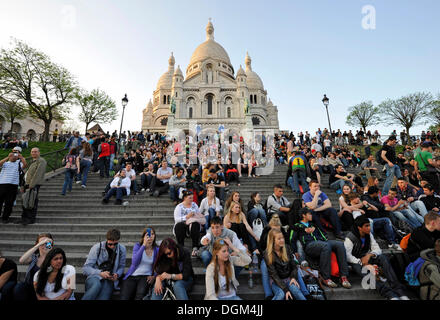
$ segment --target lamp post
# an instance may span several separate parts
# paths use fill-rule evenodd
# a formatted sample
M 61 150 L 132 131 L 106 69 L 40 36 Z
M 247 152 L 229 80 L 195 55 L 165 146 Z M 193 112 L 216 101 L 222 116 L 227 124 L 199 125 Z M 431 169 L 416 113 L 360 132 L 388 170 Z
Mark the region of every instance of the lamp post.
M 121 137 L 122 127 L 124 115 L 126 105 L 128 104 L 128 100 L 127 95 L 126 93 L 123 99 L 122 97 L 122 101 L 123 111 L 121 121 L 119 135 L 119 143 L 121 139 Z
M 328 119 L 329 128 L 330 132 L 330 141 L 332 137 L 332 131 L 330 121 L 328 110 L 329 100 L 326 95 L 327 94 L 324 94 L 324 98 L 322 100 L 323 103 L 326 108 L 327 115 Z

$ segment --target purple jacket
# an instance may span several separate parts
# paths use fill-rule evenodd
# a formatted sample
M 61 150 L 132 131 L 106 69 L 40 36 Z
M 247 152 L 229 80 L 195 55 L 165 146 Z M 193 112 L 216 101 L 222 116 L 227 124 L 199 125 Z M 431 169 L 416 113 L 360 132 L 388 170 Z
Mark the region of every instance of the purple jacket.
M 135 271 L 138 267 L 142 259 L 143 253 L 145 249 L 145 246 L 138 243 L 137 242 L 134 246 L 133 250 L 132 259 L 132 263 L 123 280 L 125 280 L 135 272 Z M 155 247 L 153 251 L 153 261 L 157 260 L 156 259 L 157 254 L 159 250 L 159 247 Z

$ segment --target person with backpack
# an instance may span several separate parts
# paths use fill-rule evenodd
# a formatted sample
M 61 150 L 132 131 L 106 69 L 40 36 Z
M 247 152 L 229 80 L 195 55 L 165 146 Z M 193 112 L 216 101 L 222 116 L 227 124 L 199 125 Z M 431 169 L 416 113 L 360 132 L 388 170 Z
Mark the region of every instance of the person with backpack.
M 299 186 L 301 185 L 304 192 L 308 192 L 309 188 L 306 179 L 306 164 L 307 162 L 302 155 L 300 151 L 295 151 L 294 156 L 289 159 L 289 167 L 291 170 L 291 180 L 289 176 L 288 183 L 291 187 L 293 191 L 299 196 L 301 194 Z
M 440 240 L 436 240 L 434 247 L 434 249 L 427 249 L 421 252 L 421 258 L 425 260 L 422 266 L 418 275 L 420 283 L 420 300 L 440 300 Z
M 385 165 L 386 174 L 386 178 L 382 192 L 383 195 L 387 195 L 392 184 L 394 177 L 398 178 L 402 177 L 401 169 L 397 163 L 397 159 L 395 151 L 395 145 L 397 144 L 397 140 L 395 136 L 390 136 L 383 146 L 381 150 L 381 156 L 382 161 L 380 163 Z
M 67 189 L 70 193 L 72 190 L 72 188 L 74 176 L 80 172 L 80 160 L 78 156 L 77 155 L 77 148 L 72 148 L 68 154 L 64 157 L 62 161 L 62 165 L 64 165 L 65 171 L 65 176 L 63 185 L 61 195 L 65 196 Z
M 119 244 L 120 236 L 120 231 L 116 229 L 110 229 L 106 235 L 106 241 L 102 241 L 96 244 L 91 248 L 86 261 L 83 267 L 83 273 L 87 278 L 85 284 L 85 292 L 81 300 L 110 300 L 114 290 L 118 287 L 119 279 L 122 275 L 124 271 L 126 259 L 126 249 L 124 245 Z
M 22 149 L 19 147 L 14 147 L 11 153 L 5 158 L 0 161 L 0 167 L 2 167 L 0 174 L 0 214 L 3 209 L 2 217 L 2 223 L 6 224 L 9 223 L 9 218 L 13 209 L 13 205 L 17 195 L 19 185 L 23 185 L 24 175 L 23 170 L 27 164 L 25 159 L 21 154 Z M 3 203 L 5 204 L 3 208 Z
M 336 255 L 337 263 L 339 267 L 341 285 L 345 288 L 350 289 L 351 285 L 348 279 L 348 270 L 346 254 L 344 246 L 342 242 L 335 240 L 329 240 L 323 230 L 321 230 L 319 226 L 312 222 L 313 218 L 312 210 L 306 208 L 302 208 L 299 213 L 301 217 L 300 222 L 296 223 L 293 230 L 293 235 L 291 243 L 292 249 L 296 256 L 299 256 L 298 248 L 296 244 L 298 239 L 307 257 L 314 259 L 319 259 L 319 270 L 323 278 L 323 283 L 330 288 L 335 288 L 339 286 L 331 279 L 331 254 L 333 251 Z
M 291 205 L 287 198 L 283 196 L 283 188 L 280 184 L 276 184 L 273 188 L 273 194 L 269 196 L 266 202 L 267 214 L 267 218 L 269 221 L 273 214 L 277 214 L 279 217 L 283 225 L 292 225 L 291 220 L 293 219 L 291 209 Z
M 420 227 L 414 230 L 409 236 L 406 251 L 409 257 L 410 261 L 414 261 L 420 257 L 420 252 L 426 249 L 432 249 L 436 240 L 440 239 L 440 215 L 437 213 L 432 211 L 427 213 L 424 218 L 424 224 Z
M 344 244 L 348 263 L 352 266 L 352 270 L 361 277 L 365 277 L 365 271 L 369 271 L 370 275 L 375 277 L 376 290 L 383 296 L 391 300 L 410 300 L 405 292 L 405 287 L 399 282 L 395 273 L 387 257 L 383 254 L 372 233 L 369 219 L 364 216 L 360 216 L 355 219 L 355 223 L 352 229 L 347 235 Z

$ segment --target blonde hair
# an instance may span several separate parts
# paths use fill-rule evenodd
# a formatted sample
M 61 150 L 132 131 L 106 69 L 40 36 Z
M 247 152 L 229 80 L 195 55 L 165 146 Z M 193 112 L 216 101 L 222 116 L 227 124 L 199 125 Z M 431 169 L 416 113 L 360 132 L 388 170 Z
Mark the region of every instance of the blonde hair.
M 232 201 L 229 207 L 226 215 L 225 218 L 228 217 L 229 221 L 231 221 L 232 210 L 235 205 L 238 205 L 240 207 L 240 211 L 238 215 L 238 223 L 242 223 L 242 216 L 241 214 L 243 213 L 241 209 L 240 203 L 233 201 Z
M 277 227 L 277 226 L 281 227 L 282 225 L 279 217 L 278 214 L 273 214 L 268 224 L 271 227 Z
M 274 259 L 273 255 L 276 254 L 274 249 L 275 245 L 275 235 L 280 234 L 284 236 L 281 230 L 273 229 L 271 229 L 268 234 L 267 243 L 267 254 L 268 262 L 267 260 L 268 265 L 272 265 Z M 286 245 L 281 248 L 281 257 L 280 257 L 282 261 L 286 262 L 290 261 L 287 255 Z
M 214 242 L 212 252 L 212 259 L 210 263 L 213 264 L 214 268 L 214 275 L 215 293 L 217 294 L 220 288 L 219 283 L 219 267 L 217 253 L 225 246 L 227 246 L 223 239 L 218 239 Z M 231 279 L 232 277 L 232 266 L 229 259 L 228 260 L 224 262 L 225 266 L 226 289 L 228 291 L 229 291 Z

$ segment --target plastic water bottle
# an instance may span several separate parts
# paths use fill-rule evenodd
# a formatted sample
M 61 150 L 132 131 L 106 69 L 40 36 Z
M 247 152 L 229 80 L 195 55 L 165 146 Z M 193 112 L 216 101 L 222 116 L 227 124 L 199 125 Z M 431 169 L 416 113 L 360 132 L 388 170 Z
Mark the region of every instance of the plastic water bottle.
M 258 270 L 258 258 L 256 253 L 254 251 L 252 258 L 252 268 L 253 266 L 252 270 L 255 272 L 259 271 Z
M 248 286 L 251 290 L 253 287 L 253 283 L 252 274 L 252 270 L 249 270 L 249 275 Z

